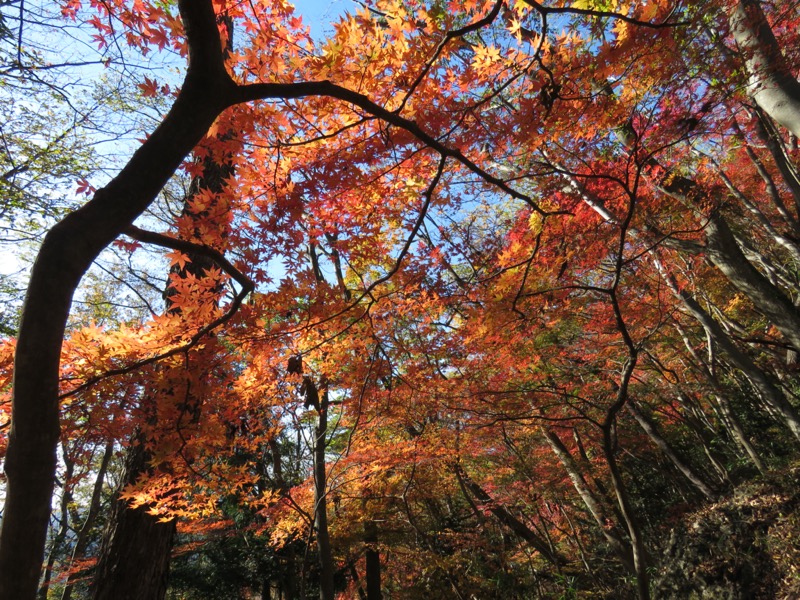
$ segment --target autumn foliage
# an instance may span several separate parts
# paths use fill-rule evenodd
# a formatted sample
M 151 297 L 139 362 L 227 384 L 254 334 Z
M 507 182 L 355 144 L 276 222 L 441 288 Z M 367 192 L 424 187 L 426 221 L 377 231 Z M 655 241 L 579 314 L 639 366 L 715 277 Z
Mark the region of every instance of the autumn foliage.
M 325 41 L 315 41 L 290 4 L 277 0 L 240 3 L 213 0 L 222 47 L 232 35 L 224 67 L 239 90 L 180 167 L 185 181 L 199 178 L 210 160 L 227 168 L 218 189 L 199 187 L 168 225 L 142 219 L 119 238 L 117 246 L 138 261 L 159 248 L 171 267 L 169 309 L 143 320 L 72 328 L 61 346 L 58 398 L 61 454 L 75 467 L 62 489 L 83 485 L 97 474 L 97 453 L 111 441 L 121 454 L 142 443 L 149 452 L 149 475 L 122 489 L 121 498 L 179 526 L 176 560 L 226 536 L 249 535 L 279 565 L 263 580 L 286 594 L 310 593 L 320 576 L 313 560 L 320 502 L 313 470 L 314 428 L 325 411 L 323 486 L 338 598 L 364 595 L 368 554 L 379 558 L 385 597 L 564 597 L 571 585 L 592 597 L 657 597 L 659 554 L 680 514 L 723 497 L 737 484 L 794 460 L 800 436 L 796 375 L 800 336 L 800 213 L 797 132 L 775 119 L 758 95 L 772 80 L 753 67 L 753 49 L 733 32 L 737 10 L 773 33 L 772 41 L 758 39 L 792 95 L 800 49 L 797 9 L 791 2 L 567 1 L 503 0 L 455 2 L 378 0 L 352 6 Z M 169 2 L 62 2 L 63 19 L 92 26 L 99 47 L 118 29 L 139 53 L 190 52 L 180 13 Z M 14 341 L 0 347 L 1 422 L 10 422 Z M 177 95 L 157 71 L 137 84 L 144 97 Z M 64 559 L 61 580 L 79 569 Z M 94 194 L 91 182 L 81 180 L 79 193 Z M 202 258 L 202 273 L 186 267 Z

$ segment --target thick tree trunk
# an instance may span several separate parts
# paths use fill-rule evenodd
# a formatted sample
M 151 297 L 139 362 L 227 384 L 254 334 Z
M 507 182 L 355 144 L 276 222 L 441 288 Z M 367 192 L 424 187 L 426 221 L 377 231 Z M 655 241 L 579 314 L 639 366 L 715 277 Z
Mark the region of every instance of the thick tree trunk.
M 155 600 L 162 600 L 167 588 L 160 583 L 167 580 L 173 539 L 159 521 L 159 516 L 151 514 L 146 509 L 129 509 L 125 511 L 119 507 L 112 515 L 113 519 L 125 519 L 125 527 L 113 525 L 107 530 L 112 539 L 105 540 L 107 547 L 100 558 L 93 587 L 104 596 L 95 596 L 95 600 L 110 600 L 123 597 L 127 592 L 129 580 L 135 579 L 142 566 L 130 560 L 119 560 L 129 554 L 131 545 L 142 544 L 140 554 L 148 556 L 152 565 L 160 565 L 166 570 L 162 573 L 150 572 L 151 589 L 146 587 L 146 581 L 140 580 L 139 597 Z M 227 180 L 233 173 L 233 168 L 226 158 L 216 160 L 209 155 L 203 162 L 202 174 L 194 178 L 183 206 L 181 217 L 193 231 L 180 231 L 184 236 L 192 238 L 198 235 L 197 221 L 208 213 L 196 214 L 191 210 L 191 200 L 198 194 L 205 191 L 215 194 L 223 192 Z M 196 253 L 188 253 L 189 263 L 171 268 L 169 282 L 164 293 L 166 312 L 179 315 L 182 309 L 173 302 L 176 292 L 176 281 L 190 276 L 200 280 L 207 276 L 207 271 L 215 265 L 210 257 Z M 132 468 L 127 471 L 119 491 L 147 476 L 151 469 L 149 465 L 150 453 L 141 442 L 131 445 L 129 452 L 135 455 L 131 459 Z M 186 411 L 192 424 L 196 424 L 201 416 L 203 397 L 191 393 L 186 400 Z M 143 400 L 149 419 L 156 423 L 158 398 L 150 397 Z M 216 226 L 224 238 L 228 232 L 228 224 L 216 222 Z M 100 582 L 96 578 L 110 576 L 113 572 L 113 580 Z M 106 565 L 104 561 L 111 561 L 111 566 Z M 145 536 L 143 532 L 148 532 L 152 537 Z M 135 456 L 143 452 L 145 457 Z M 174 523 L 171 530 L 174 535 L 175 527 Z M 206 351 L 212 351 L 207 344 Z M 216 305 L 216 299 L 210 303 Z M 137 537 L 130 538 L 131 533 Z
M 730 17 L 731 31 L 739 47 L 745 56 L 745 62 L 749 76 L 749 93 L 760 107 L 772 118 L 796 136 L 800 138 L 800 84 L 794 77 L 782 54 L 778 43 L 762 9 L 760 0 L 739 0 Z
M 6 500 L 0 537 L 0 600 L 27 600 L 35 597 L 42 563 L 56 466 L 56 450 L 59 434 L 59 365 L 61 346 L 73 294 L 80 280 L 98 254 L 143 212 L 224 108 L 231 102 L 235 85 L 225 71 L 212 2 L 180 0 L 179 5 L 189 43 L 189 67 L 183 87 L 168 115 L 117 176 L 105 187 L 97 191 L 91 201 L 66 217 L 47 233 L 33 267 L 22 315 L 15 358 L 12 406 L 13 415 L 5 465 L 7 479 Z
M 382 600 L 381 581 L 381 570 L 380 555 L 377 547 L 378 541 L 378 532 L 377 525 L 374 520 L 368 519 L 364 524 L 364 539 L 366 546 L 365 557 L 366 569 L 366 596 L 367 600 Z
M 160 522 L 156 517 L 147 513 L 149 507 L 145 505 L 132 510 L 127 502 L 118 498 L 115 502 L 110 524 L 110 530 L 105 537 L 93 583 L 91 596 L 93 600 L 162 600 L 166 593 L 170 552 L 175 531 L 175 521 Z M 129 450 L 125 474 L 120 492 L 128 482 L 133 482 L 149 470 L 149 454 L 141 442 Z
M 748 297 L 755 305 L 776 327 L 796 349 L 800 349 L 800 313 L 792 301 L 778 288 L 774 285 L 748 261 L 738 244 L 726 221 L 719 214 L 714 214 L 708 220 L 706 227 L 706 237 L 708 244 L 706 252 L 711 261 L 728 279 L 731 283 Z

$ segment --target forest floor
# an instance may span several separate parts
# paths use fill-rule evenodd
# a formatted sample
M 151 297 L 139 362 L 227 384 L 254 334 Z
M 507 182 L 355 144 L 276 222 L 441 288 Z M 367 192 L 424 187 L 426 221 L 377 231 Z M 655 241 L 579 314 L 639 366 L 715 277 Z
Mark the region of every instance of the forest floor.
M 740 485 L 726 498 L 685 516 L 672 532 L 662 554 L 662 566 L 655 578 L 655 598 L 671 600 L 791 600 L 800 598 L 800 462 L 765 477 Z

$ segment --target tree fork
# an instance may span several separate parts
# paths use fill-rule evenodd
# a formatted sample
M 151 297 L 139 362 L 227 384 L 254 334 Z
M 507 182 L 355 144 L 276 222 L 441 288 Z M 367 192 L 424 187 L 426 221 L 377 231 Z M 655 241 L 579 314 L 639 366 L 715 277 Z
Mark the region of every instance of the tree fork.
M 43 558 L 56 466 L 56 448 L 60 433 L 58 400 L 60 351 L 73 294 L 83 275 L 100 252 L 146 209 L 184 159 L 228 104 L 235 85 L 225 71 L 212 3 L 180 0 L 179 5 L 189 45 L 189 65 L 183 87 L 167 116 L 116 177 L 84 206 L 68 215 L 47 233 L 33 268 L 22 314 L 15 360 L 12 405 L 13 416 L 6 459 L 7 493 L 0 539 L 0 600 L 24 600 L 35 598 Z

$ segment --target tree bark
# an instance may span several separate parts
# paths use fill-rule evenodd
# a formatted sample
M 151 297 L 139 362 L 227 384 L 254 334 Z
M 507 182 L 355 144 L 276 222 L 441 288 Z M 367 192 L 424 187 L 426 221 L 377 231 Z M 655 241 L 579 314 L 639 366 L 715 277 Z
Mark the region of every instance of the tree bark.
M 712 501 L 716 499 L 717 493 L 680 457 L 676 453 L 665 439 L 660 434 L 655 423 L 650 420 L 639 408 L 633 401 L 629 401 L 626 406 L 628 410 L 633 416 L 642 429 L 659 449 L 666 455 L 679 471 L 694 485 L 696 489 L 708 499 Z
M 475 497 L 480 502 L 487 505 L 490 511 L 497 517 L 500 522 L 515 534 L 526 542 L 552 564 L 558 566 L 565 564 L 566 560 L 550 548 L 549 544 L 533 531 L 528 526 L 513 515 L 504 507 L 495 502 L 484 489 L 470 478 L 460 465 L 456 464 L 454 469 L 457 476 Z
M 773 384 L 766 375 L 752 360 L 747 354 L 738 348 L 716 320 L 712 318 L 688 292 L 679 288 L 668 272 L 657 262 L 656 266 L 673 292 L 682 302 L 687 309 L 703 327 L 723 351 L 732 365 L 741 370 L 764 401 L 779 413 L 790 430 L 796 438 L 800 441 L 800 416 L 797 411 L 785 397 L 779 387 Z
M 778 288 L 774 285 L 748 261 L 738 244 L 726 221 L 719 214 L 711 214 L 706 225 L 706 237 L 708 244 L 706 253 L 711 261 L 728 279 L 733 285 L 747 296 L 754 304 L 778 329 L 795 349 L 800 349 L 800 313 L 792 301 Z
M 32 270 L 22 314 L 15 358 L 12 405 L 12 422 L 5 465 L 7 481 L 6 502 L 0 537 L 0 600 L 27 600 L 35 597 L 44 550 L 56 465 L 56 448 L 59 436 L 59 365 L 61 346 L 73 294 L 80 280 L 98 254 L 146 209 L 191 150 L 208 130 L 216 117 L 230 102 L 235 85 L 225 71 L 213 7 L 210 1 L 179 0 L 179 5 L 189 45 L 189 65 L 182 89 L 164 120 L 115 178 L 105 187 L 97 191 L 91 201 L 59 222 L 46 235 Z
M 696 367 L 706 379 L 713 389 L 715 398 L 719 407 L 720 417 L 735 443 L 744 451 L 762 474 L 766 474 L 767 470 L 765 465 L 755 449 L 749 441 L 738 417 L 732 409 L 725 393 L 714 374 L 698 355 L 693 348 L 683 328 L 676 321 L 675 325 L 688 351 L 695 362 Z
M 792 76 L 792 72 L 784 58 L 774 34 L 762 9 L 760 0 L 739 0 L 729 18 L 731 31 L 739 47 L 744 54 L 745 63 L 749 76 L 748 91 L 755 101 L 769 116 L 796 136 L 800 138 L 800 83 Z
M 127 523 L 124 527 L 110 526 L 107 531 L 112 537 L 108 539 L 100 558 L 93 587 L 97 593 L 93 600 L 111 600 L 124 597 L 127 592 L 129 580 L 136 578 L 136 574 L 142 572 L 142 566 L 129 559 L 130 546 L 142 543 L 141 555 L 147 556 L 151 564 L 160 565 L 166 570 L 162 573 L 150 572 L 150 588 L 141 577 L 138 591 L 139 597 L 155 600 L 162 600 L 167 589 L 160 582 L 168 579 L 168 570 L 175 528 L 165 529 L 157 516 L 144 509 L 125 510 L 119 506 L 112 515 L 113 519 L 123 518 Z M 208 215 L 207 211 L 197 214 L 191 210 L 191 200 L 204 190 L 217 195 L 225 190 L 226 181 L 234 172 L 228 154 L 219 160 L 209 154 L 203 161 L 202 173 L 193 179 L 183 206 L 181 218 L 188 223 L 190 231 L 180 231 L 183 236 L 191 238 L 198 236 L 197 220 Z M 181 265 L 174 265 L 170 271 L 169 282 L 164 292 L 165 308 L 168 313 L 180 314 L 181 309 L 174 301 L 177 280 L 191 276 L 199 280 L 207 276 L 207 272 L 215 263 L 209 256 L 190 251 L 188 263 Z M 149 451 L 142 440 L 130 447 L 132 469 L 127 470 L 120 487 L 120 491 L 151 472 Z M 200 418 L 203 401 L 202 395 L 192 393 L 186 399 L 186 411 L 192 424 L 196 424 Z M 155 424 L 157 420 L 158 397 L 145 397 L 142 402 L 148 418 Z M 224 238 L 228 233 L 228 224 L 216 222 L 210 227 L 216 227 Z M 96 578 L 114 576 L 112 581 L 98 582 Z M 215 298 L 209 304 L 217 305 L 219 299 Z M 152 537 L 145 536 L 142 532 L 149 532 Z M 229 27 L 229 40 L 233 37 Z M 105 561 L 110 561 L 111 567 L 106 565 Z M 213 351 L 206 345 L 206 351 Z M 137 537 L 130 538 L 131 533 Z
M 145 505 L 132 510 L 126 501 L 116 498 L 110 524 L 110 530 L 105 537 L 100 553 L 100 558 L 93 582 L 91 597 L 95 600 L 160 600 L 166 595 L 169 560 L 176 525 L 174 520 L 163 522 L 148 513 L 149 507 Z M 143 447 L 143 440 L 129 451 L 126 467 L 126 474 L 123 478 L 120 491 L 129 483 L 149 470 L 149 452 Z
M 320 573 L 320 600 L 334 600 L 335 593 L 334 582 L 334 568 L 328 526 L 327 503 L 327 482 L 325 450 L 326 446 L 328 402 L 328 391 L 324 389 L 322 395 L 318 412 L 318 422 L 315 432 L 314 459 L 315 518 L 314 523 L 317 542 Z
M 706 216 L 701 207 L 712 204 L 703 189 L 693 180 L 663 168 L 654 157 L 648 156 L 644 161 L 644 167 L 652 172 L 654 185 L 665 194 L 681 202 L 705 222 L 706 247 L 704 251 L 711 263 L 769 319 L 791 344 L 796 349 L 800 349 L 800 312 L 789 297 L 758 270 L 746 257 L 727 221 L 716 209 Z M 623 127 L 617 131 L 620 139 L 632 153 L 636 151 L 635 137 Z M 612 222 L 618 222 L 607 210 L 607 215 L 599 213 Z M 741 0 L 747 2 L 758 0 Z
M 74 462 L 69 459 L 66 445 L 63 445 L 65 469 L 64 480 L 60 505 L 60 525 L 57 533 L 52 542 L 46 566 L 44 571 L 43 580 L 39 590 L 39 596 L 40 600 L 47 600 L 49 592 L 53 569 L 57 555 L 63 551 L 62 547 L 69 529 L 69 505 L 72 501 L 73 497 L 73 485 L 71 481 L 74 471 Z
M 614 447 L 612 431 L 613 425 L 603 427 L 604 442 L 603 446 L 611 477 L 613 487 L 628 530 L 633 558 L 634 570 L 637 581 L 637 589 L 640 600 L 649 600 L 650 596 L 649 584 L 650 578 L 647 561 L 647 555 L 642 534 L 632 506 L 614 455 Z
M 102 491 L 108 466 L 113 453 L 113 442 L 108 441 L 106 444 L 100 467 L 98 471 L 89 506 L 89 510 L 76 540 L 72 555 L 70 564 L 73 565 L 79 559 L 83 558 L 89 541 L 89 534 L 100 511 L 100 504 Z M 71 572 L 68 578 L 64 589 L 62 593 L 61 600 L 71 600 L 72 592 L 79 574 L 75 572 Z
M 562 464 L 579 495 L 597 524 L 606 540 L 625 568 L 632 574 L 636 573 L 632 554 L 618 532 L 616 526 L 610 525 L 613 521 L 607 516 L 601 503 L 589 488 L 574 459 L 559 437 L 544 426 L 541 430 L 554 453 Z
M 366 594 L 367 600 L 382 600 L 381 581 L 381 570 L 380 555 L 377 547 L 378 541 L 378 531 L 377 526 L 374 520 L 368 519 L 364 524 L 364 539 L 366 546 L 365 557 L 366 569 Z

